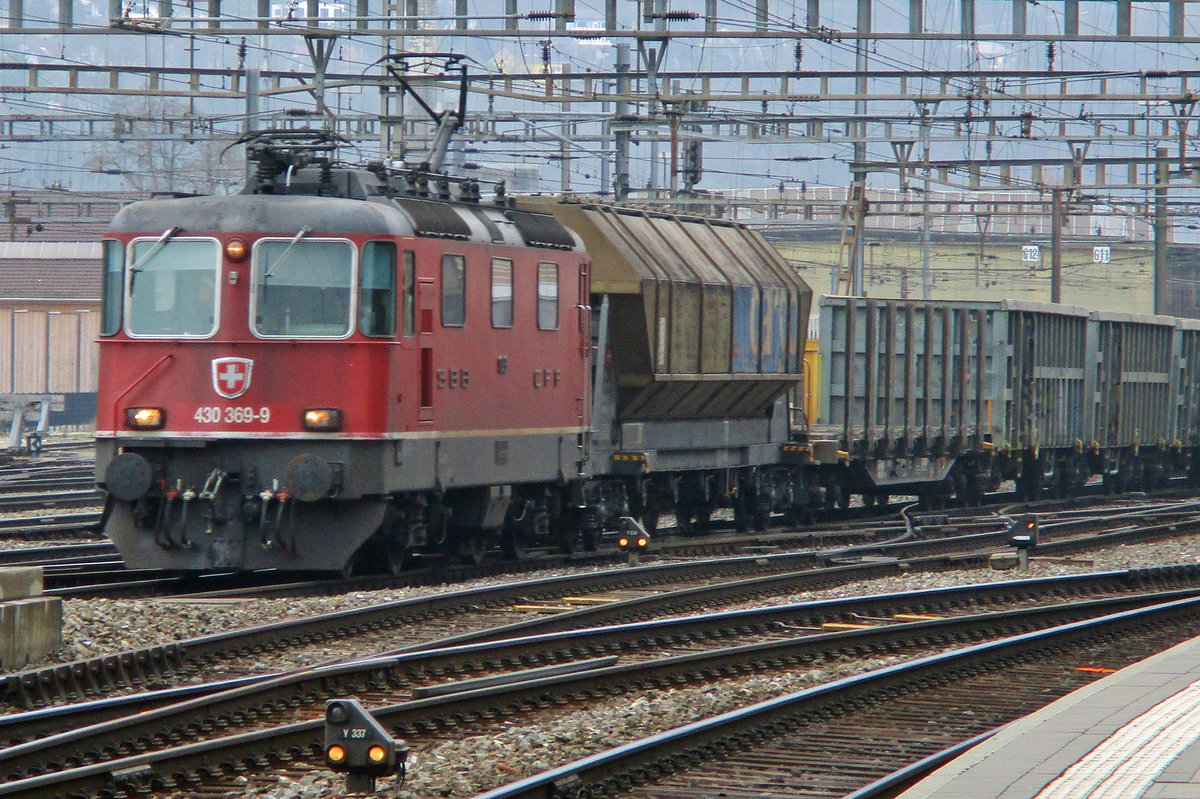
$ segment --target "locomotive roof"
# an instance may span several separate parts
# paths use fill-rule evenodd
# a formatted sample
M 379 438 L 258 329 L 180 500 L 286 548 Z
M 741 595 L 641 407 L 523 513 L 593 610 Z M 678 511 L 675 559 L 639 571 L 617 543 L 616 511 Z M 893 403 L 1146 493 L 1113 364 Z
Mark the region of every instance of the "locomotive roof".
M 125 206 L 113 219 L 108 230 L 115 233 L 158 233 L 172 227 L 181 227 L 181 233 L 217 231 L 292 235 L 299 227 L 309 227 L 315 235 L 374 235 L 431 237 L 453 240 L 581 251 L 580 240 L 551 216 L 514 209 L 507 203 L 468 202 L 416 196 L 396 196 L 365 170 L 334 170 L 332 183 L 320 183 L 307 169 L 298 171 L 288 193 L 158 197 Z

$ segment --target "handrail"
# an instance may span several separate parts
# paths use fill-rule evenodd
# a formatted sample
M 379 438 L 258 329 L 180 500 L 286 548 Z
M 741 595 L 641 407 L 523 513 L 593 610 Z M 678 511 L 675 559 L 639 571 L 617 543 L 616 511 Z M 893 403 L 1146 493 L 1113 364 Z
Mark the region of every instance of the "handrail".
M 161 365 L 167 361 L 173 360 L 174 355 L 169 353 L 162 357 L 139 377 L 135 380 L 122 392 L 115 399 L 113 405 L 113 428 L 114 432 L 120 428 L 118 409 L 121 402 L 131 391 L 150 376 Z

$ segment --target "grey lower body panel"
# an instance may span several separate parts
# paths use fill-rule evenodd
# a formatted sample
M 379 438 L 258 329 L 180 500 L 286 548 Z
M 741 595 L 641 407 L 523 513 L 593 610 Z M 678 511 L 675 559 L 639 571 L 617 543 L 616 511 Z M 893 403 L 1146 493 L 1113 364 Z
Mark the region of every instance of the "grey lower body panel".
M 245 440 L 142 439 L 117 442 L 107 438 L 97 442 L 97 482 L 110 489 L 111 510 L 105 528 L 129 567 L 196 570 L 267 569 L 341 570 L 366 541 L 382 528 L 393 505 L 421 506 L 444 494 L 449 505 L 470 507 L 488 487 L 524 484 L 564 484 L 578 478 L 585 467 L 581 440 L 576 434 L 356 440 L 340 439 Z
M 262 525 L 259 515 L 224 514 L 225 509 L 208 503 L 196 505 L 185 520 L 178 505 L 159 525 L 155 517 L 149 525 L 137 519 L 133 502 L 117 502 L 105 528 L 128 568 L 203 571 L 275 569 L 313 571 L 341 571 L 356 551 L 375 531 L 383 520 L 387 502 L 358 500 L 350 502 L 325 501 L 294 505 L 295 512 L 280 522 L 274 513 L 268 513 L 268 525 Z

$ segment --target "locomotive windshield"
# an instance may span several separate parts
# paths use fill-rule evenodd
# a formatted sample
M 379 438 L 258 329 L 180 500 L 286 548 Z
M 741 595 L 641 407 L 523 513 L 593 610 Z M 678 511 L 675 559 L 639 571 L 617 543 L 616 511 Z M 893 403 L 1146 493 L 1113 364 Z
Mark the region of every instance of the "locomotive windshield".
M 309 240 L 302 238 L 308 231 L 303 230 L 293 238 L 262 239 L 255 245 L 253 259 L 254 291 L 252 303 L 253 328 L 258 335 L 266 337 L 344 337 L 351 333 L 354 277 L 354 247 L 349 241 Z
M 218 242 L 211 239 L 172 239 L 165 235 L 157 239 L 142 239 L 134 242 L 129 253 L 130 265 L 127 284 L 127 331 L 132 336 L 208 336 L 215 332 L 218 307 L 216 288 L 221 255 Z

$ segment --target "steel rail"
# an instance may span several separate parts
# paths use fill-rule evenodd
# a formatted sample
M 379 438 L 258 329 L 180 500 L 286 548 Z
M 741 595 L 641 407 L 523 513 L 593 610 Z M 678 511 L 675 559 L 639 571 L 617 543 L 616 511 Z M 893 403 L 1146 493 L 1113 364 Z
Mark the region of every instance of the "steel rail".
M 572 659 L 651 648 L 658 645 L 815 626 L 825 621 L 889 617 L 902 611 L 959 608 L 969 605 L 1019 601 L 1036 596 L 1088 593 L 1099 587 L 1094 580 L 1066 581 L 1052 578 L 978 586 L 969 586 L 813 602 L 502 639 L 464 644 L 445 638 L 437 648 L 402 648 L 350 663 L 331 662 L 296 671 L 89 702 L 0 717 L 0 737 L 26 741 L 0 750 L 0 773 L 23 774 L 40 769 L 48 751 L 67 749 L 51 761 L 82 760 L 85 752 L 117 751 L 125 741 L 177 735 L 202 713 L 209 719 L 230 716 L 273 703 L 289 703 L 336 680 L 368 681 L 406 684 L 425 675 L 458 673 L 496 663 L 550 664 Z M 1047 625 L 1049 620 L 1100 615 L 1124 608 L 1195 596 L 1200 587 L 1193 588 L 906 623 L 893 623 L 838 633 L 819 633 L 819 626 L 803 636 L 662 660 L 666 673 L 651 674 L 645 664 L 611 667 L 599 684 L 606 686 L 642 679 L 675 679 L 681 673 L 738 667 L 754 662 L 803 661 L 845 650 L 888 650 L 932 639 L 970 638 L 986 633 Z M 1113 573 L 1117 586 L 1126 585 L 1123 573 Z
M 759 703 L 635 741 L 478 795 L 473 799 L 544 799 L 549 796 L 613 795 L 627 785 L 641 782 L 673 769 L 677 761 L 695 762 L 723 749 L 741 749 L 767 737 L 786 734 L 801 714 L 919 680 L 934 680 L 971 668 L 1032 654 L 1149 623 L 1161 623 L 1200 612 L 1200 599 L 1187 599 L 1023 634 L 943 653 L 849 677 Z
M 663 761 L 703 747 L 738 746 L 781 731 L 791 716 L 909 682 L 939 677 L 974 666 L 1020 656 L 1125 629 L 1198 613 L 1200 598 L 1192 597 L 1027 633 L 845 678 L 643 739 L 481 795 L 478 799 L 545 798 L 549 789 L 570 784 L 601 784 L 606 791 L 626 780 L 632 771 L 651 773 Z M 706 673 L 727 673 L 748 662 L 777 663 L 800 654 L 787 655 L 789 646 L 813 646 L 812 638 L 737 647 L 712 653 L 696 653 L 639 664 L 630 664 L 411 701 L 372 709 L 373 716 L 401 734 L 456 719 L 506 714 L 565 695 L 619 693 L 629 684 L 672 683 L 681 677 L 695 679 Z M 198 774 L 232 763 L 265 763 L 282 752 L 294 755 L 318 751 L 322 718 L 54 772 L 0 784 L 0 796 L 33 796 L 91 794 L 158 782 L 186 785 Z M 946 631 L 918 633 L 924 626 L 970 625 L 967 618 L 894 625 L 891 634 L 944 638 Z M 862 630 L 817 637 L 840 638 L 842 649 L 853 647 L 845 639 L 881 634 L 882 630 Z M 1029 611 L 1008 611 L 1001 615 L 1023 614 Z
M 531 580 L 480 589 L 464 589 L 225 632 L 6 675 L 0 681 L 0 700 L 29 707 L 49 703 L 53 697 L 85 696 L 110 685 L 138 682 L 177 670 L 187 661 L 295 641 L 318 640 L 337 634 L 398 625 L 425 618 L 452 615 L 469 610 L 562 595 L 572 592 L 599 591 L 652 586 L 671 581 L 693 580 L 779 570 L 772 578 L 782 587 L 792 579 L 811 586 L 821 579 L 828 581 L 858 579 L 896 573 L 899 565 L 890 562 L 823 570 L 814 575 L 810 571 L 793 572 L 786 569 L 812 561 L 811 553 L 756 557 L 728 558 L 698 562 L 654 565 Z M 579 626 L 604 622 L 610 609 L 599 607 L 582 609 L 542 622 Z
M 930 773 L 1003 730 L 1005 724 L 924 758 L 892 773 L 846 795 L 841 799 L 876 799 L 894 796 L 898 790 L 910 786 Z
M 685 611 L 711 600 L 703 598 L 717 591 L 726 603 L 766 593 L 895 574 L 904 569 L 941 569 L 951 565 L 943 556 L 919 557 L 930 551 L 945 551 L 946 541 L 915 542 L 831 551 L 819 557 L 826 564 L 867 553 L 881 552 L 908 559 L 903 565 L 899 560 L 885 560 L 794 572 L 786 569 L 817 562 L 817 551 L 656 565 L 514 583 L 482 590 L 457 591 L 218 634 L 6 675 L 0 683 L 0 700 L 27 707 L 50 703 L 54 697 L 85 697 L 107 685 L 137 683 L 181 668 L 185 662 L 251 647 L 275 646 L 279 641 L 316 640 L 345 631 L 400 624 L 408 620 L 456 613 L 476 605 L 494 605 L 537 597 L 560 595 L 566 591 L 611 590 L 621 587 L 647 586 L 673 579 L 699 579 L 775 570 L 783 572 L 734 585 L 706 586 L 663 594 L 657 598 L 658 607 L 642 602 L 638 612 Z M 544 631 L 630 620 L 628 604 L 614 603 L 608 606 L 582 609 L 541 621 Z M 984 548 L 956 559 L 957 564 L 986 561 L 988 549 L 1006 545 L 1008 532 L 968 536 L 956 546 Z M 1136 532 L 1140 537 L 1180 534 L 1179 524 L 1170 523 L 1154 534 L 1151 527 Z

